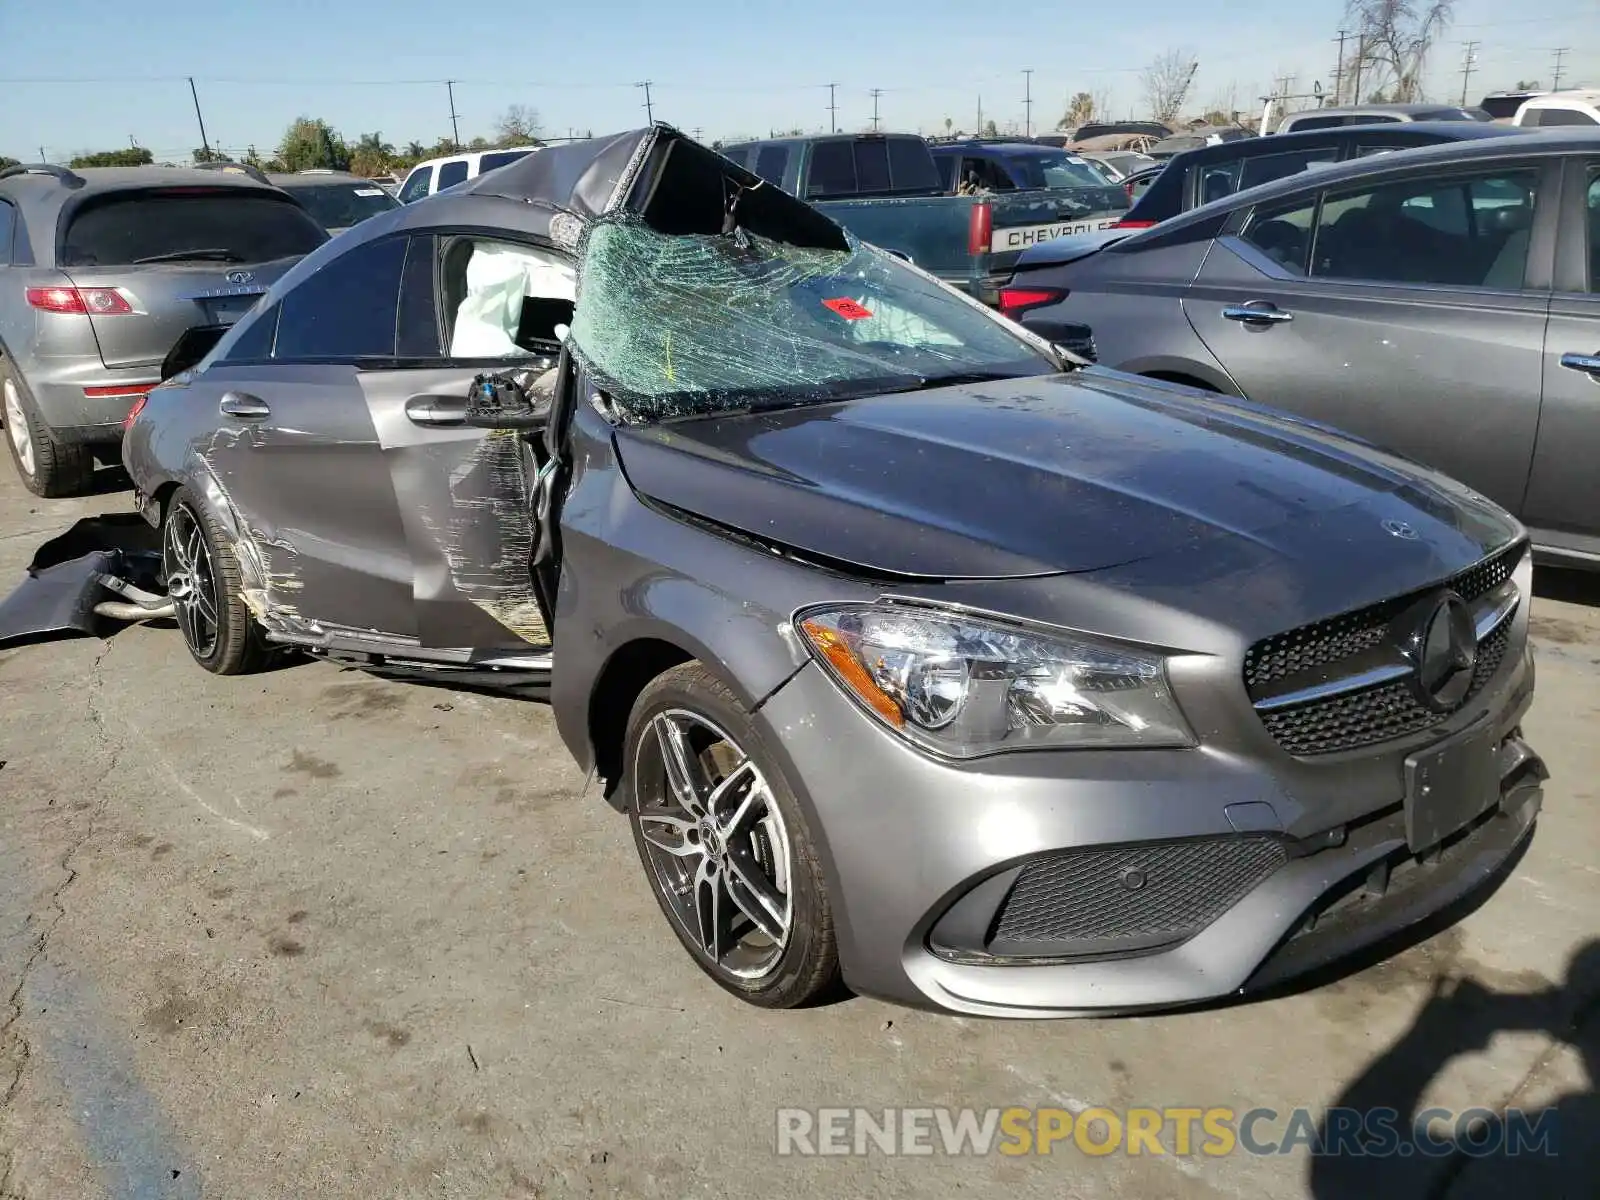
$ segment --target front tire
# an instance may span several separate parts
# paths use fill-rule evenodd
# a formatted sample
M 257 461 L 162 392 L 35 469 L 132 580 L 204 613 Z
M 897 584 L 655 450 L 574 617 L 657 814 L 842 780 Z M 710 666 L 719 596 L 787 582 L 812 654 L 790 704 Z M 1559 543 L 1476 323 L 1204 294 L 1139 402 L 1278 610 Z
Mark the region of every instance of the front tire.
M 696 661 L 671 669 L 647 685 L 634 705 L 626 733 L 623 786 L 635 842 L 650 886 L 676 935 L 702 970 L 725 989 L 755 1006 L 793 1009 L 816 1001 L 839 988 L 839 970 L 836 937 L 821 864 L 807 821 L 757 727 L 729 688 Z
M 44 498 L 63 498 L 89 491 L 94 469 L 93 455 L 87 446 L 59 442 L 40 418 L 20 374 L 10 361 L 0 360 L 0 420 L 5 425 L 6 443 L 19 476 L 30 492 Z
M 204 670 L 219 675 L 239 675 L 259 671 L 267 665 L 271 653 L 242 596 L 241 571 L 226 531 L 209 509 L 185 487 L 172 496 L 163 521 L 163 578 L 175 606 L 177 620 L 189 653 Z

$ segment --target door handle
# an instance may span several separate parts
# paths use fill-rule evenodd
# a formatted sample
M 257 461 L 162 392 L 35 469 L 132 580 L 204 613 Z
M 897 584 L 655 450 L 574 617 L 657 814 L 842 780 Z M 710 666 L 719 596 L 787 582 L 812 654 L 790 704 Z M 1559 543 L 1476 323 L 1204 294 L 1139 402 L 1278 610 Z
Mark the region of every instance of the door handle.
M 271 415 L 270 407 L 258 397 L 245 392 L 229 391 L 220 399 L 219 408 L 221 413 L 243 419 L 253 420 L 266 418 Z
M 1561 366 L 1573 370 L 1588 374 L 1600 383 L 1600 354 L 1586 354 L 1569 352 L 1562 355 L 1559 361 Z
M 1266 302 L 1250 302 L 1243 305 L 1225 307 L 1222 311 L 1222 315 L 1225 319 L 1251 325 L 1263 325 L 1285 323 L 1293 320 L 1293 314 L 1280 309 Z
M 411 397 L 405 402 L 404 410 L 408 419 L 415 424 L 430 427 L 464 427 L 467 403 L 466 398 L 433 394 L 420 394 Z

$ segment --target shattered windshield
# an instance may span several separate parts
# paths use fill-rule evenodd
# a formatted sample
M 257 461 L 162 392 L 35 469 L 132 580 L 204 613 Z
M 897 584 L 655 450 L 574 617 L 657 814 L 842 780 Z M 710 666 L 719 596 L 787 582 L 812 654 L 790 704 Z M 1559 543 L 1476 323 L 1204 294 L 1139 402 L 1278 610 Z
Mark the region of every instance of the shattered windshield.
M 585 241 L 572 339 L 585 362 L 624 407 L 649 420 L 817 402 L 952 383 L 1047 373 L 1060 369 L 1043 353 L 996 318 L 876 249 L 858 245 L 845 251 L 804 248 L 747 234 L 667 236 L 629 218 L 596 223 Z

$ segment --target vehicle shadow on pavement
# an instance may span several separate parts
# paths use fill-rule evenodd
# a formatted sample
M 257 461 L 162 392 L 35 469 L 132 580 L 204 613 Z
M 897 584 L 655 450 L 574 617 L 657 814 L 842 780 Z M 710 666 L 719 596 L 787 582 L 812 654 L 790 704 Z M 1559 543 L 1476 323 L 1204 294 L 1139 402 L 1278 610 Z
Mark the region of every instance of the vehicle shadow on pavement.
M 1600 571 L 1587 571 L 1548 567 L 1540 567 L 1535 570 L 1534 583 L 1534 593 L 1537 598 L 1600 608 Z
M 1530 1197 L 1593 1197 L 1600 1168 L 1600 940 L 1590 940 L 1573 953 L 1562 982 L 1536 991 L 1499 991 L 1473 978 L 1435 977 L 1431 993 L 1407 1031 L 1377 1057 L 1333 1101 L 1323 1121 L 1308 1173 L 1308 1194 L 1318 1200 L 1365 1200 L 1389 1194 L 1432 1198 L 1503 1195 L 1514 1189 Z M 1505 1094 L 1481 1097 L 1478 1112 L 1431 1112 L 1430 1133 L 1410 1145 L 1415 1122 L 1430 1110 L 1425 1100 L 1431 1086 L 1457 1056 L 1485 1050 L 1498 1033 L 1545 1033 L 1555 1041 Z M 1552 1096 L 1541 1076 L 1566 1048 L 1578 1051 L 1586 1078 L 1574 1088 L 1565 1076 L 1564 1087 Z M 1390 1137 L 1374 1137 L 1373 1113 L 1392 1113 Z

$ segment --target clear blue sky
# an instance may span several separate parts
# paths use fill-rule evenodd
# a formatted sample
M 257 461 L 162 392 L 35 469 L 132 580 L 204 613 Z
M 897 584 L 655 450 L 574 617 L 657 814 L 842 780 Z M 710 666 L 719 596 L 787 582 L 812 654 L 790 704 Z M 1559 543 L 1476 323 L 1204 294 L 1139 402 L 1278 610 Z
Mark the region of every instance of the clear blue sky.
M 163 159 L 179 159 L 200 142 L 185 75 L 195 76 L 210 141 L 231 151 L 272 148 L 295 115 L 323 116 L 348 137 L 375 129 L 393 142 L 433 141 L 451 131 L 444 79 L 454 78 L 462 139 L 490 132 L 496 115 L 513 103 L 537 108 L 548 133 L 613 130 L 643 123 L 641 80 L 652 79 L 656 116 L 711 138 L 792 126 L 827 128 L 828 81 L 837 82 L 840 128 L 862 128 L 872 114 L 871 89 L 880 87 L 883 127 L 935 131 L 947 117 L 972 129 L 980 94 L 986 120 L 1022 124 L 1025 67 L 1033 68 L 1034 128 L 1049 128 L 1074 90 L 1105 93 L 1120 116 L 1141 107 L 1139 69 L 1167 46 L 1193 50 L 1200 64 L 1189 108 L 1212 108 L 1232 92 L 1240 109 L 1254 109 L 1275 75 L 1294 74 L 1299 91 L 1332 78 L 1343 0 L 1286 0 L 1277 4 L 1199 4 L 1189 0 L 1141 0 L 1136 4 L 886 0 L 743 6 L 701 1 L 589 0 L 571 4 L 492 0 L 0 0 L 0 153 L 32 160 L 42 144 L 52 159 L 137 141 Z M 1430 97 L 1459 96 L 1463 42 L 1481 41 L 1471 95 L 1529 78 L 1549 82 L 1553 47 L 1568 46 L 1566 80 L 1600 85 L 1600 0 L 1458 0 L 1455 23 L 1433 58 Z

